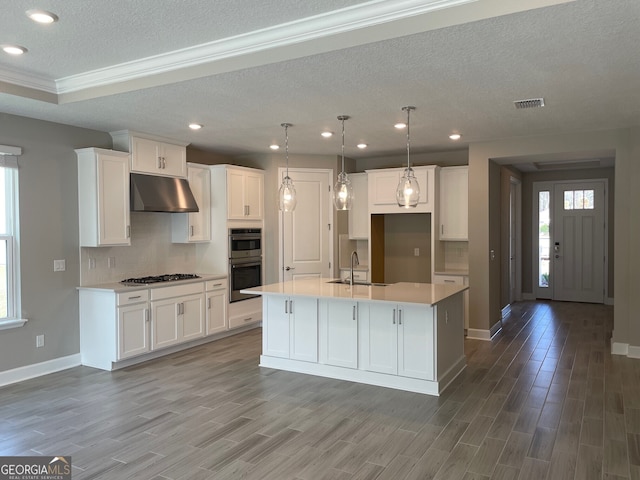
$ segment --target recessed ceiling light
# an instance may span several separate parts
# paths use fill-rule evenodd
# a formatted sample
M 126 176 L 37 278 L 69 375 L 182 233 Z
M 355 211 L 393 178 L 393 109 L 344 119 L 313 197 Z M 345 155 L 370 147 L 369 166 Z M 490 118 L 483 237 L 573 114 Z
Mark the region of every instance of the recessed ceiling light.
M 334 133 L 329 131 L 325 131 L 321 133 L 321 136 L 325 138 L 330 138 L 333 134 Z
M 268 147 L 272 150 L 277 150 L 281 147 L 280 146 L 276 144 L 273 144 Z
M 358 145 L 357 143 L 357 148 L 362 149 L 363 149 L 367 148 L 368 145 L 364 143 L 359 143 Z
M 456 133 L 449 135 L 449 137 L 452 140 L 459 140 L 461 138 L 461 134 Z
M 192 123 L 188 125 L 190 129 L 195 130 L 200 130 L 203 126 L 202 124 Z
M 48 11 L 40 10 L 32 9 L 34 10 L 27 10 L 26 13 L 29 18 L 36 22 L 44 24 L 49 24 L 58 21 L 58 16 Z
M 27 52 L 28 50 L 24 47 L 16 45 L 12 45 L 4 44 L 6 45 L 2 45 L 2 50 L 6 53 L 12 55 L 21 55 Z
M 398 129 L 402 129 L 406 128 L 406 124 L 401 122 L 400 123 L 396 123 L 394 126 L 394 128 Z

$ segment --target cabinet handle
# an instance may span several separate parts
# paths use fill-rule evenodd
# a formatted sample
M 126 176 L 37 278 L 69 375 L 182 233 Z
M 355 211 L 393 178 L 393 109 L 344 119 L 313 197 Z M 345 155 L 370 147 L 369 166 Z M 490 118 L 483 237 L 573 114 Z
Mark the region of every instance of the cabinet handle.
M 285 314 L 288 314 L 288 300 L 285 300 Z
M 132 300 L 141 298 L 141 295 L 136 295 L 138 296 L 132 296 L 128 297 L 128 300 Z
M 130 227 L 131 226 L 127 225 L 126 230 L 126 238 L 130 238 Z
M 252 317 L 247 317 L 249 318 L 246 318 L 242 321 L 247 322 L 252 320 Z
M 190 227 L 190 236 L 193 237 L 194 235 L 194 227 L 192 224 Z
M 355 322 L 356 318 L 356 307 L 357 309 L 356 305 L 353 305 L 353 319 Z
M 396 322 L 396 309 L 393 309 L 392 318 L 392 322 L 395 326 Z
M 163 167 L 161 168 L 166 169 L 166 158 L 164 157 L 162 157 L 162 161 Z
M 157 157 L 158 163 L 158 169 L 162 169 L 162 162 L 161 158 L 163 158 L 159 156 Z
M 207 300 L 207 309 L 211 309 L 211 299 L 210 296 Z
M 444 283 L 455 283 L 455 281 L 453 280 L 444 280 Z
M 145 321 L 148 322 L 149 322 L 150 318 L 149 311 L 149 309 L 145 309 Z
M 216 283 L 212 285 L 215 287 L 222 286 L 222 283 Z
M 293 300 L 289 300 L 289 313 L 292 314 L 293 314 Z
M 401 325 L 402 325 L 402 310 L 400 309 L 398 309 L 398 324 Z
M 441 234 L 444 234 L 444 226 L 445 225 L 441 224 Z

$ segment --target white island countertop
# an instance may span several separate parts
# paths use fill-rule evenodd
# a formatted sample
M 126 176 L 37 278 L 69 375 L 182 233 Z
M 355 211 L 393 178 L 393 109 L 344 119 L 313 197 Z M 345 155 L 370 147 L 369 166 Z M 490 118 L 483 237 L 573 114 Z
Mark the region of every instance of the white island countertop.
M 402 282 L 384 285 L 352 285 L 337 283 L 330 283 L 332 279 L 322 278 L 304 278 L 296 281 L 281 282 L 243 290 L 242 293 L 249 293 L 263 295 L 303 296 L 307 297 L 362 300 L 374 302 L 387 302 L 426 305 L 435 305 L 443 300 L 466 290 L 469 286 L 446 284 L 434 284 Z

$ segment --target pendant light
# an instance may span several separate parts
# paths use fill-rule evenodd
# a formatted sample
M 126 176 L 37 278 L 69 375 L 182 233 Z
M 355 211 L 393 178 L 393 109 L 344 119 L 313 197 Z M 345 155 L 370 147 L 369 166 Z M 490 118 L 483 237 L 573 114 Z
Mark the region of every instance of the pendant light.
M 344 153 L 345 143 L 344 139 L 345 133 L 344 122 L 351 117 L 345 115 L 341 115 L 336 118 L 341 121 L 342 125 L 342 169 L 337 178 L 334 188 L 333 195 L 334 205 L 337 210 L 350 210 L 353 202 L 353 187 L 344 169 Z
M 402 108 L 402 110 L 407 112 L 407 120 L 406 124 L 407 132 L 407 166 L 397 188 L 396 195 L 397 202 L 399 206 L 407 208 L 416 207 L 419 201 L 420 189 L 414 172 L 410 165 L 410 112 L 416 108 L 413 106 L 407 106 Z
M 279 191 L 279 211 L 290 212 L 294 210 L 297 202 L 295 188 L 292 179 L 290 178 L 288 169 L 289 165 L 288 142 L 288 128 L 293 125 L 287 123 L 282 123 L 281 125 L 285 130 L 285 141 L 286 163 L 286 174 L 282 181 Z

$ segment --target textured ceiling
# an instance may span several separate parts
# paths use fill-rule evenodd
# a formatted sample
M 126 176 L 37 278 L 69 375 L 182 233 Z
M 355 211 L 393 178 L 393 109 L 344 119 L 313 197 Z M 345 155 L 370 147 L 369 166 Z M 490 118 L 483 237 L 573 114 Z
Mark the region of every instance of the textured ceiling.
M 581 0 L 541 7 L 551 1 L 528 1 L 543 8 L 493 16 L 487 13 L 500 1 L 480 0 L 451 8 L 450 19 L 442 11 L 413 19 L 414 23 L 400 22 L 364 27 L 354 33 L 329 35 L 286 49 L 266 49 L 213 64 L 81 90 L 78 96 L 56 103 L 33 99 L 33 92 L 15 91 L 4 72 L 24 80 L 30 77 L 54 84 L 56 80 L 201 44 L 364 3 L 352 0 L 324 0 L 320 2 L 279 1 L 184 0 L 179 2 L 151 0 L 111 0 L 107 2 L 76 0 L 32 2 L 13 0 L 0 19 L 0 43 L 17 43 L 29 47 L 29 53 L 17 59 L 0 54 L 0 111 L 105 131 L 134 129 L 187 141 L 202 149 L 235 154 L 267 152 L 270 143 L 283 143 L 281 122 L 290 122 L 290 151 L 295 154 L 336 154 L 340 152 L 339 134 L 327 141 L 318 135 L 325 128 L 339 133 L 338 114 L 351 115 L 346 124 L 346 154 L 352 158 L 397 154 L 405 148 L 405 136 L 391 127 L 404 117 L 400 107 L 411 104 L 417 107 L 411 118 L 412 151 L 437 151 L 463 148 L 470 143 L 521 136 L 618 128 L 640 125 L 640 2 L 636 0 Z M 52 10 L 60 16 L 60 22 L 44 27 L 29 22 L 23 11 L 34 7 Z M 515 110 L 513 100 L 544 96 L 546 107 L 538 109 Z M 190 132 L 185 124 L 194 121 L 205 125 L 199 132 Z M 454 131 L 462 133 L 463 139 L 456 144 L 446 137 Z M 364 152 L 353 147 L 361 141 L 370 145 Z

